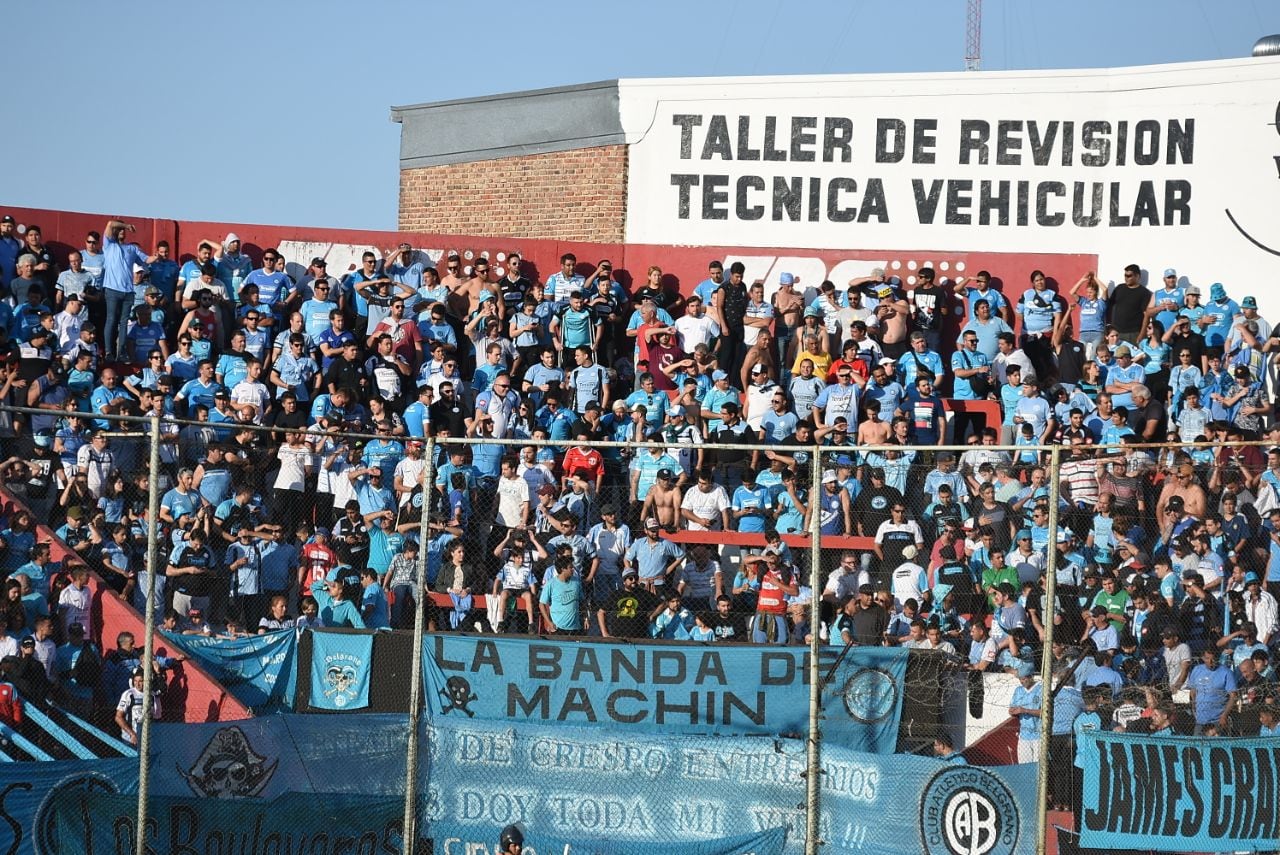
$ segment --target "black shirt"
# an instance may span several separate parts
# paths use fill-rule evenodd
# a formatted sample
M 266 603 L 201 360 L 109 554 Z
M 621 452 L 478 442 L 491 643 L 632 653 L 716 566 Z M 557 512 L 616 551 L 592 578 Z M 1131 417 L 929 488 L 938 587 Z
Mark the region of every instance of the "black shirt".
M 736 287 L 727 280 L 721 287 L 724 294 L 721 310 L 727 329 L 725 330 L 726 334 L 730 333 L 741 332 L 749 300 L 749 293 L 745 283 L 739 283 Z
M 605 608 L 606 624 L 611 635 L 615 637 L 628 638 L 649 638 L 649 614 L 662 602 L 658 596 L 638 586 L 630 591 L 624 589 L 614 592 Z
M 873 646 L 882 644 L 884 634 L 888 627 L 889 619 L 887 611 L 880 605 L 873 603 L 870 607 L 859 610 L 851 619 L 851 632 L 856 644 Z
M 1111 322 L 1116 329 L 1125 332 L 1141 331 L 1143 316 L 1152 296 L 1151 291 L 1144 286 L 1131 287 L 1123 285 L 1114 289 L 1110 297 L 1111 313 Z
M 430 406 L 429 413 L 432 429 L 437 432 L 441 427 L 445 428 L 450 437 L 461 437 L 465 435 L 466 429 L 467 408 L 458 400 L 455 394 L 452 400 L 446 399 L 443 395 Z

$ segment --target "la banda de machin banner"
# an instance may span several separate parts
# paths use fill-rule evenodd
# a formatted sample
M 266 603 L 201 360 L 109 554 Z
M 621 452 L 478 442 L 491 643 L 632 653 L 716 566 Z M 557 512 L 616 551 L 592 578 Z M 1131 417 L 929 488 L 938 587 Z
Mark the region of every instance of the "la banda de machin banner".
M 427 708 L 432 720 L 479 720 L 604 727 L 616 730 L 707 735 L 792 735 L 808 732 L 809 658 L 807 649 L 782 647 L 635 644 L 442 634 L 425 640 L 424 673 Z M 908 653 L 901 648 L 854 648 L 836 665 L 839 650 L 832 648 L 819 659 L 823 676 L 824 739 L 857 751 L 891 753 L 896 747 Z
M 1103 279 L 1117 279 L 1123 266 L 1133 262 L 1157 273 L 1172 266 L 1192 285 L 1221 281 L 1243 297 L 1257 270 L 1280 257 L 1280 222 L 1273 216 L 1280 198 L 1280 57 L 1126 68 L 1022 72 L 620 80 L 620 110 L 629 145 L 626 241 L 641 244 L 860 250 L 889 256 L 900 251 L 1096 254 Z M 1048 271 L 1070 282 L 1084 271 Z

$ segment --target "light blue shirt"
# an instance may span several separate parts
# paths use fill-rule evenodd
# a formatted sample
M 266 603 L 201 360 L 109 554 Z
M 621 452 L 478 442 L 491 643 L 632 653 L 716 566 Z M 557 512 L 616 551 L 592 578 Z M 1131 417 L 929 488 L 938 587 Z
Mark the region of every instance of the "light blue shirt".
M 132 269 L 135 264 L 143 266 L 148 266 L 147 256 L 134 243 L 120 243 L 108 235 L 104 235 L 103 247 L 104 251 L 103 283 L 106 290 L 135 294 Z

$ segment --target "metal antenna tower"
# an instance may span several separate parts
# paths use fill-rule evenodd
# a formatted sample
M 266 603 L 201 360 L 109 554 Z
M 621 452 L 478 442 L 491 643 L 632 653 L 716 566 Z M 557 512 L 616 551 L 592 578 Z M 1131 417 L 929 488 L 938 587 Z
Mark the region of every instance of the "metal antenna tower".
M 981 44 L 982 0 L 967 0 L 965 59 L 965 71 L 978 71 L 981 67 Z

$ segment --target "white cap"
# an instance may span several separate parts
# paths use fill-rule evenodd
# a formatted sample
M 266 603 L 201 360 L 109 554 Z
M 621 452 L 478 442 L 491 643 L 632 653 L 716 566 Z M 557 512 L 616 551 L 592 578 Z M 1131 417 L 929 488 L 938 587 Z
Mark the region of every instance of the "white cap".
M 143 273 L 147 272 L 147 268 L 135 263 L 132 268 L 132 273 Z
M 909 544 L 902 549 L 902 556 L 904 559 L 909 561 L 914 559 L 917 555 L 917 550 L 915 546 Z
M 829 469 L 824 471 L 821 481 L 823 483 L 838 483 L 838 477 L 835 471 Z

